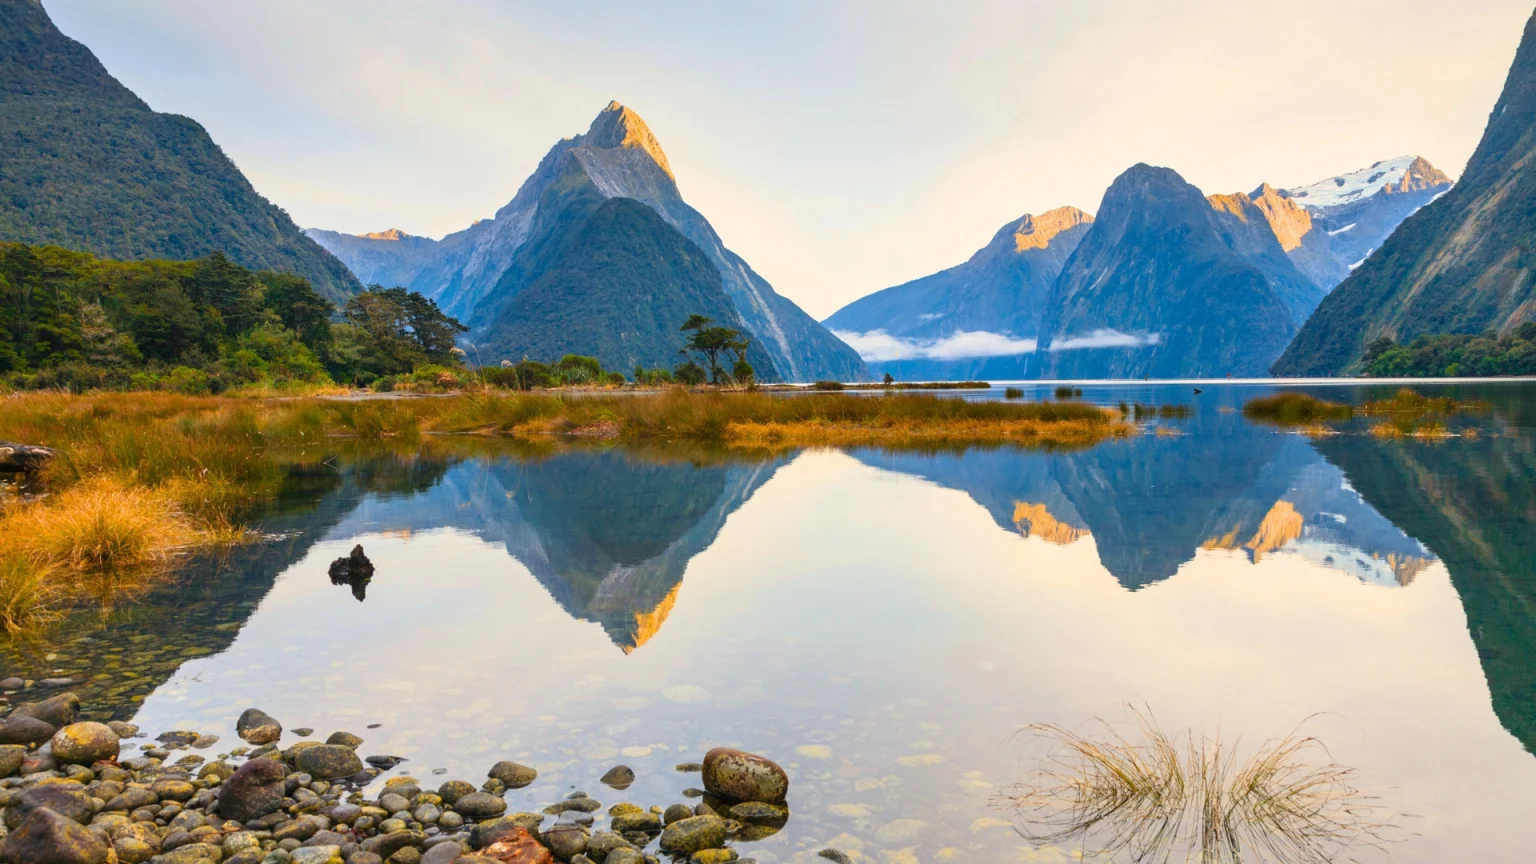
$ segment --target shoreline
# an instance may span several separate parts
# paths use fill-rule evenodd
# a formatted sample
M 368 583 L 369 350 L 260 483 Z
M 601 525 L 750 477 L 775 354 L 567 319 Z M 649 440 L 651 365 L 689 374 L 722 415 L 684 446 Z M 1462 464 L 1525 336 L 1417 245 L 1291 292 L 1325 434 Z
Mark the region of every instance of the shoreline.
M 777 834 L 790 820 L 790 778 L 780 766 L 764 756 L 728 748 L 711 749 L 699 762 L 677 764 L 676 772 L 698 776 L 672 801 L 642 805 L 623 799 L 636 774 L 622 763 L 589 780 L 605 801 L 579 790 L 547 803 L 540 812 L 511 812 L 504 794 L 534 784 L 539 771 L 506 759 L 494 763 L 481 783 L 392 772 L 406 760 L 385 754 L 363 755 L 365 738 L 339 730 L 320 740 L 310 728 L 286 729 L 259 709 L 247 709 L 234 724 L 241 745 L 223 750 L 218 736 L 170 729 L 152 738 L 131 723 L 79 721 L 79 698 L 37 682 L 9 680 L 0 685 L 25 684 L 28 695 L 42 688 L 56 695 L 16 705 L 0 725 L 0 861 L 117 861 L 123 864 L 186 864 L 209 861 L 237 864 L 483 864 L 553 864 L 659 864 L 663 859 L 703 864 L 752 863 L 737 847 Z M 820 857 L 846 861 L 837 850 L 823 850 Z

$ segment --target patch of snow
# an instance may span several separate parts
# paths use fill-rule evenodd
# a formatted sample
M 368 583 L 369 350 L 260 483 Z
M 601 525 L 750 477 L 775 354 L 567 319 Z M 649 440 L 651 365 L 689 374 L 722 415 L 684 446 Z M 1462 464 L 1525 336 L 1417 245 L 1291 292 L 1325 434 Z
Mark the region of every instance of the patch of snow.
M 1410 155 L 1375 163 L 1369 167 L 1302 187 L 1287 190 L 1287 194 L 1301 206 L 1309 208 L 1333 207 L 1351 203 L 1374 195 L 1385 187 L 1400 183 L 1417 157 Z
M 1335 236 L 1349 231 L 1355 228 L 1357 223 L 1351 223 L 1351 224 L 1335 230 L 1327 232 L 1329 236 Z

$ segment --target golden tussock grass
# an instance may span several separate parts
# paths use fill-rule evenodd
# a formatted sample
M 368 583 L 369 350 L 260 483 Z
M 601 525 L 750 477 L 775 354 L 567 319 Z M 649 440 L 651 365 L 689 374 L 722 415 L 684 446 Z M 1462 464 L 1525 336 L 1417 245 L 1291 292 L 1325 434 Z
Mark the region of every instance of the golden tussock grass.
M 1252 420 L 1285 426 L 1313 425 L 1325 422 L 1342 422 L 1353 418 L 1353 409 L 1348 405 L 1327 401 L 1300 392 L 1287 391 L 1253 399 L 1244 404 L 1242 411 L 1245 416 Z
M 1129 427 L 1082 420 L 954 420 L 934 422 L 918 422 L 897 420 L 858 422 L 813 419 L 787 422 L 727 422 L 724 438 L 727 445 L 752 449 L 815 447 L 855 447 L 910 448 L 940 447 L 961 444 L 997 445 L 1008 444 L 1048 447 L 1070 447 L 1091 446 L 1111 436 L 1123 436 L 1129 433 Z

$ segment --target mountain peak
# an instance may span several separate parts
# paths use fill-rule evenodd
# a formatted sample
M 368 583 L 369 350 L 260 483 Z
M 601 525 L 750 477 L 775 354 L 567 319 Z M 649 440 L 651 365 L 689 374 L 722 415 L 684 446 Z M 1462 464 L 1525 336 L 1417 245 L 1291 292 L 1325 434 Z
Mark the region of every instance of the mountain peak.
M 1023 252 L 1030 249 L 1043 249 L 1048 247 L 1053 239 L 1067 230 L 1093 221 L 1093 216 L 1077 208 L 1068 206 L 1050 210 L 1038 215 L 1026 214 L 1017 222 L 1005 227 L 1001 233 L 1011 235 L 1015 252 Z
M 413 236 L 397 228 L 393 228 L 378 232 L 371 232 L 359 235 L 358 236 L 365 239 L 392 241 L 400 241 L 413 239 Z
M 1265 217 L 1284 251 L 1289 253 L 1302 245 L 1302 239 L 1312 230 L 1313 222 L 1310 214 L 1287 195 L 1266 182 L 1261 185 L 1250 198 L 1251 202 Z
M 1289 190 L 1287 195 L 1305 207 L 1313 209 L 1346 205 L 1382 193 L 1390 194 L 1420 191 L 1451 186 L 1452 180 L 1421 157 L 1414 155 L 1408 155 L 1376 162 L 1368 167 L 1317 182 L 1310 185 Z
M 656 138 L 641 117 L 631 109 L 614 100 L 609 103 L 597 116 L 582 139 L 585 145 L 601 149 L 633 148 L 642 150 L 652 157 L 669 178 L 675 179 L 665 154 Z

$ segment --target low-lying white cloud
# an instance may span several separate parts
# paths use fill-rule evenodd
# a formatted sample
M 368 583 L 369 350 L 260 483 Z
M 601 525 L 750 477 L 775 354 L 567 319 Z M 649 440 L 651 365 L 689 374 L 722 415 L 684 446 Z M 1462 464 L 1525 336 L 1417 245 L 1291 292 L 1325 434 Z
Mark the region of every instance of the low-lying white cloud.
M 1032 353 L 1037 349 L 1037 340 L 1016 338 L 1009 335 L 984 331 L 960 331 L 939 339 L 925 340 L 892 336 L 882 329 L 862 333 L 847 331 L 833 331 L 835 335 L 855 349 L 866 362 L 884 362 L 913 359 L 952 360 L 979 357 L 1008 356 Z
M 1086 335 L 1077 336 L 1054 340 L 1047 350 L 1054 352 L 1059 351 L 1098 348 L 1132 348 L 1145 347 L 1160 344 L 1161 334 L 1129 334 L 1110 329 L 1095 329 Z

